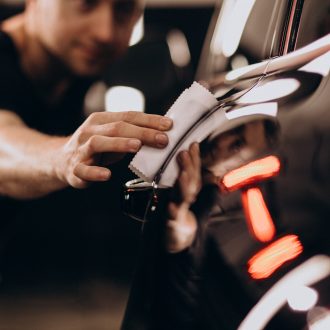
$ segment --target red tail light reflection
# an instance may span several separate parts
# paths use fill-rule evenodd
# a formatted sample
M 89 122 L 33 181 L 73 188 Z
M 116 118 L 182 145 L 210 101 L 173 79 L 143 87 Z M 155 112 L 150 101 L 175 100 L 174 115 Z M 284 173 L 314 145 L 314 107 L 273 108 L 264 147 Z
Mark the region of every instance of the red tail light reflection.
M 241 188 L 249 184 L 268 178 L 272 177 L 278 174 L 280 169 L 280 162 L 278 158 L 274 156 L 270 156 L 254 161 L 248 164 L 230 172 L 225 175 L 222 181 L 223 186 L 226 190 L 233 191 Z
M 252 188 L 242 192 L 242 198 L 243 206 L 249 229 L 252 235 L 257 239 L 262 242 L 267 242 L 273 239 L 275 235 L 276 230 L 271 216 L 266 205 L 261 192 L 259 188 Z
M 297 235 L 288 235 L 281 238 L 271 244 L 259 252 L 248 261 L 248 271 L 252 278 L 257 279 L 264 279 L 270 276 L 279 268 L 286 262 L 295 258 L 302 253 L 303 247 Z

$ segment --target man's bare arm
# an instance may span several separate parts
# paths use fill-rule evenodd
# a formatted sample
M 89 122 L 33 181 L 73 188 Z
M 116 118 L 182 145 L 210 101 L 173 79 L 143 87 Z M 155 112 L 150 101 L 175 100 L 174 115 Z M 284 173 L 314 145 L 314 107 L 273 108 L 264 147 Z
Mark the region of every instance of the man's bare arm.
M 133 112 L 111 113 L 102 112 L 91 115 L 77 130 L 71 137 L 56 137 L 43 134 L 26 126 L 24 122 L 14 113 L 9 111 L 0 111 L 0 194 L 15 198 L 26 199 L 39 197 L 71 185 L 76 188 L 84 188 L 91 182 L 108 180 L 111 176 L 111 171 L 106 167 L 121 158 L 126 152 L 136 152 L 144 144 L 160 148 L 167 144 L 167 136 L 163 133 L 171 127 L 171 121 L 161 116 Z

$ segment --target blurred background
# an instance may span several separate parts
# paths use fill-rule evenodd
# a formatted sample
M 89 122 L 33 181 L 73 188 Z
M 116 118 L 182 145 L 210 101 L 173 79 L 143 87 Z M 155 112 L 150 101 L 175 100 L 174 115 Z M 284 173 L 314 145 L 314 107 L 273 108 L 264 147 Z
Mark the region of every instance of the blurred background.
M 147 0 L 145 13 L 136 25 L 128 52 L 105 72 L 102 78 L 92 86 L 86 96 L 84 109 L 86 116 L 96 111 L 116 111 L 133 110 L 159 114 L 164 114 L 183 90 L 195 80 L 207 81 L 211 90 L 219 96 L 223 91 L 224 72 L 288 53 L 326 35 L 330 30 L 330 0 L 217 0 Z M 119 330 L 124 313 L 141 246 L 140 240 L 142 225 L 122 214 L 123 188 L 124 183 L 136 177 L 127 169 L 132 156 L 127 156 L 124 160 L 112 167 L 113 177 L 109 183 L 94 184 L 90 192 L 102 197 L 96 201 L 81 190 L 81 203 L 88 203 L 89 217 L 84 221 L 74 215 L 69 223 L 62 216 L 67 210 L 59 209 L 48 218 L 49 210 L 40 208 L 40 213 L 44 219 L 13 223 L 2 217 L 0 223 L 0 330 L 70 330 Z M 226 240 L 221 252 L 230 262 L 236 254 L 232 251 L 246 253 L 247 249 L 238 248 L 244 239 L 236 234 L 240 229 L 231 223 L 219 222 L 221 229 L 216 237 Z M 24 9 L 24 0 L 0 0 L 0 22 Z M 318 85 L 308 78 L 305 89 L 299 97 L 308 97 Z M 221 263 L 215 262 L 211 265 L 219 268 L 219 272 L 209 271 L 217 283 L 219 274 L 223 277 Z M 242 306 L 242 292 L 238 290 L 238 300 L 230 291 L 230 298 Z M 313 107 L 325 108 L 329 101 L 318 97 L 318 104 Z M 316 223 L 313 211 L 321 213 L 318 207 L 312 207 L 312 220 Z M 293 24 L 287 30 L 288 22 L 292 18 L 300 24 Z M 32 202 L 26 206 L 39 209 L 39 204 Z M 298 150 L 306 156 L 306 152 L 298 142 Z M 300 163 L 296 151 L 289 154 Z M 297 201 L 299 213 L 307 214 Z M 244 223 L 245 236 L 247 243 L 250 238 Z M 226 311 L 222 302 L 221 311 L 234 320 Z M 70 194 L 64 199 L 70 204 Z M 252 293 L 259 292 L 254 285 Z M 247 85 L 243 84 L 239 88 L 245 89 Z M 218 297 L 224 299 L 223 291 Z M 232 281 L 226 280 L 225 286 Z M 305 120 L 298 114 L 299 120 Z M 216 317 L 221 317 L 217 310 Z
M 123 215 L 121 209 L 121 196 L 118 192 L 126 181 L 135 177 L 126 169 L 130 161 L 129 157 L 113 168 L 114 176 L 109 185 L 95 185 L 93 189 L 104 197 L 95 207 L 103 216 L 92 216 L 88 223 L 82 223 L 77 219 L 72 219 L 72 223 L 62 223 L 60 217 L 56 224 L 47 222 L 46 216 L 43 224 L 33 222 L 22 224 L 8 224 L 5 219 L 1 219 L 0 258 L 0 329 L 49 330 L 54 329 L 115 330 L 119 329 L 126 303 L 139 251 L 140 224 Z M 104 73 L 104 78 L 92 87 L 85 100 L 86 115 L 102 109 L 117 111 L 132 109 L 153 113 L 164 114 L 183 89 L 190 85 L 195 77 L 203 45 L 215 6 L 216 0 L 148 0 L 144 16 L 137 26 L 131 41 L 131 46 L 127 54 Z M 23 10 L 24 1 L 16 0 L 0 0 L 0 21 Z

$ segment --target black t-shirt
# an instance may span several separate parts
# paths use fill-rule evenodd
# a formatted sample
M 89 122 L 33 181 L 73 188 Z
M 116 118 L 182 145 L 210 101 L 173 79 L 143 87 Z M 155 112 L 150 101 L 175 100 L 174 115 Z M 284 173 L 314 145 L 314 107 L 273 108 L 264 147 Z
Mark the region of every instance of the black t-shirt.
M 54 280 L 68 280 L 70 276 L 77 277 L 93 268 L 96 251 L 94 247 L 99 244 L 99 250 L 104 250 L 109 247 L 100 245 L 112 238 L 106 236 L 112 229 L 114 217 L 120 212 L 118 206 L 120 197 L 109 190 L 109 184 L 94 185 L 84 190 L 78 190 L 71 188 L 56 192 L 39 199 L 22 201 L 0 196 L 0 273 L 4 284 L 13 281 Z M 67 135 L 74 132 L 83 121 L 83 104 L 84 96 L 89 85 L 89 81 L 78 81 L 67 93 L 60 103 L 54 107 L 47 106 L 22 71 L 19 62 L 19 57 L 11 38 L 6 34 L 0 31 L 0 109 L 10 110 L 18 114 L 28 126 L 48 134 Z M 105 258 L 101 251 L 100 258 Z
M 73 133 L 83 120 L 83 115 L 82 111 L 84 96 L 90 84 L 90 81 L 81 80 L 72 86 L 60 102 L 55 106 L 49 106 L 43 101 L 42 96 L 34 87 L 21 70 L 20 61 L 17 51 L 11 39 L 7 34 L 0 32 L 0 109 L 4 109 L 13 111 L 19 115 L 29 127 L 34 128 L 44 133 L 53 134 L 65 135 Z

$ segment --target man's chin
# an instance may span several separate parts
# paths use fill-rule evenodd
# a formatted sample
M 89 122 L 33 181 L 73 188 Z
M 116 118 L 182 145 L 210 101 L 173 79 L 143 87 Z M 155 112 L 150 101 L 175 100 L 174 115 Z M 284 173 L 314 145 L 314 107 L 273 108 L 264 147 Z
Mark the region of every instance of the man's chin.
M 83 49 L 79 49 L 73 54 L 71 54 L 69 61 L 66 61 L 67 64 L 72 73 L 78 76 L 85 77 L 98 77 L 103 74 L 108 67 L 125 52 L 125 48 L 120 51 L 118 48 L 116 51 L 105 53 L 98 55 L 93 53 L 89 53 Z
M 104 73 L 106 69 L 109 65 L 97 65 L 89 64 L 85 64 L 83 65 L 75 65 L 71 67 L 71 70 L 73 74 L 79 77 L 90 78 L 99 77 Z

